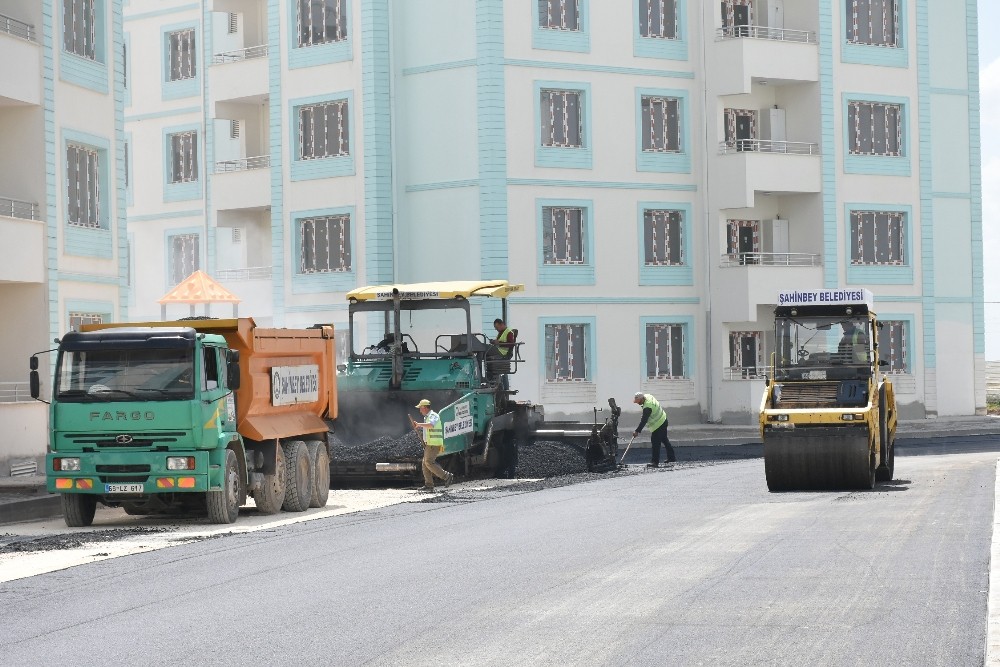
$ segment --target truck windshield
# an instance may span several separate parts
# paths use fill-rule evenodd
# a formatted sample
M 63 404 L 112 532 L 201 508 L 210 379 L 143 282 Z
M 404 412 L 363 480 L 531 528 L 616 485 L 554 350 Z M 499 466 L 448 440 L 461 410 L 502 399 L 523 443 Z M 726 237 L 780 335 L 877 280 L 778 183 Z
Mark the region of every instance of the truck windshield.
M 775 367 L 790 369 L 808 367 L 870 367 L 869 327 L 867 318 L 833 317 L 788 317 L 777 319 L 775 329 Z
M 139 400 L 186 400 L 194 397 L 194 358 L 192 349 L 104 349 L 60 353 L 56 373 L 56 400 L 72 402 L 123 402 Z

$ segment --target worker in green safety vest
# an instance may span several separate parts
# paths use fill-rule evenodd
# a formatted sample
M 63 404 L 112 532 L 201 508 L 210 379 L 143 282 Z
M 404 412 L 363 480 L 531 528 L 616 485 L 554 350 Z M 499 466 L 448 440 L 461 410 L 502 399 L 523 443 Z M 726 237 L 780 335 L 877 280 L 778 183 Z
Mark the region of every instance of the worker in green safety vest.
M 667 464 L 676 461 L 675 453 L 667 436 L 668 421 L 666 413 L 655 398 L 651 395 L 640 391 L 635 393 L 634 402 L 642 408 L 642 416 L 639 424 L 633 433 L 633 438 L 637 437 L 643 428 L 648 424 L 651 434 L 651 462 L 648 467 L 659 467 L 660 447 L 663 443 L 667 456 Z
M 867 336 L 864 330 L 857 327 L 855 322 L 851 320 L 846 320 L 840 323 L 844 332 L 838 346 L 838 358 L 841 363 L 852 364 L 861 363 L 865 364 L 868 363 L 868 355 Z
M 434 477 L 444 480 L 445 486 L 449 486 L 454 480 L 454 474 L 444 470 L 436 461 L 444 446 L 443 425 L 438 414 L 431 409 L 431 402 L 426 398 L 420 400 L 416 406 L 424 418 L 424 422 L 418 423 L 410 418 L 411 423 L 415 430 L 421 433 L 424 444 L 424 453 L 422 461 L 424 484 L 420 491 L 429 492 L 434 491 Z

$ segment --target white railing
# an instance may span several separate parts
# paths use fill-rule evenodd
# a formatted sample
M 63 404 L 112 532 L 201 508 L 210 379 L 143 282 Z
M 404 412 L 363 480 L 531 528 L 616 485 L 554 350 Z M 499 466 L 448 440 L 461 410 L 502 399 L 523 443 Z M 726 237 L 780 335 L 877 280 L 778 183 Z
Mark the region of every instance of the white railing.
M 0 32 L 4 32 L 13 36 L 32 41 L 36 41 L 36 35 L 34 26 L 2 14 L 0 14 Z
M 266 168 L 270 167 L 270 155 L 266 155 L 230 160 L 218 161 L 215 165 L 215 173 L 225 173 Z
M 8 198 L 0 197 L 0 216 L 4 216 L 32 220 L 41 220 L 39 204 Z
M 766 369 L 762 367 L 760 368 L 747 368 L 729 367 L 724 370 L 724 380 L 751 380 L 764 379 Z
M 237 62 L 265 57 L 268 55 L 268 45 L 259 45 L 241 49 L 214 54 L 212 60 L 212 64 L 223 64 Z
M 729 154 L 748 152 L 759 152 L 798 155 L 820 155 L 818 143 L 768 140 L 764 139 L 738 139 L 720 142 L 720 154 L 724 155 Z
M 30 395 L 30 390 L 28 382 L 0 382 L 0 403 L 15 403 L 30 402 L 34 400 Z
M 766 253 L 757 252 L 753 253 L 739 253 L 722 255 L 721 268 L 751 265 L 797 267 L 813 267 L 822 265 L 820 255 L 807 253 Z
M 717 39 L 749 38 L 813 44 L 816 44 L 816 33 L 812 31 L 785 29 L 754 25 L 745 25 L 741 26 L 730 26 L 718 28 L 716 32 Z
M 267 266 L 265 267 L 250 267 L 235 269 L 231 269 L 217 270 L 213 276 L 218 282 L 227 281 L 234 282 L 254 280 L 269 280 L 272 275 L 272 267 Z

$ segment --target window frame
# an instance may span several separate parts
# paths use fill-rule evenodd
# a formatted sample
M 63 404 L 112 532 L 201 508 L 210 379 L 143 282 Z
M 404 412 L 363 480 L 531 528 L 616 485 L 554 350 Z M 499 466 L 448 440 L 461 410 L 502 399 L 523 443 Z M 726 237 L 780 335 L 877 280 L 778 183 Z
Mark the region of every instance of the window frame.
M 633 0 L 633 56 L 638 57 L 653 58 L 684 61 L 688 60 L 687 15 L 687 0 L 674 0 L 675 6 L 675 15 L 676 37 L 672 38 L 654 37 L 646 37 L 642 35 L 642 0 Z
M 112 197 L 112 182 L 111 141 L 106 138 L 74 130 L 62 129 L 58 164 L 61 169 L 59 187 L 63 188 L 61 200 L 63 209 L 62 218 L 63 249 L 66 255 L 111 259 L 114 254 L 114 231 L 111 223 L 117 213 L 117 197 Z M 98 227 L 70 224 L 69 197 L 69 175 L 68 150 L 70 145 L 96 152 L 98 160 Z
M 635 105 L 636 166 L 637 172 L 674 173 L 691 173 L 692 168 L 691 145 L 691 131 L 689 119 L 689 94 L 687 90 L 675 89 L 636 88 L 634 93 Z M 648 151 L 643 148 L 644 133 L 643 128 L 643 102 L 644 98 L 653 98 L 676 99 L 678 103 L 678 129 L 679 151 Z
M 689 323 L 682 321 L 669 321 L 669 318 L 659 318 L 655 321 L 649 321 L 649 318 L 643 318 L 640 333 L 640 348 L 643 350 L 640 369 L 643 383 L 690 379 L 689 372 L 690 364 L 688 360 L 691 348 L 690 340 L 688 332 Z M 649 354 L 649 335 L 651 327 L 678 327 L 681 332 L 681 341 L 682 345 L 680 374 L 662 375 L 649 376 L 649 370 L 650 359 Z
M 593 200 L 577 199 L 555 199 L 541 198 L 536 200 L 537 265 L 538 269 L 537 281 L 538 285 L 595 285 L 594 209 Z M 583 262 L 568 264 L 553 264 L 545 262 L 545 209 L 582 209 L 583 213 L 582 227 L 584 234 L 582 241 Z
M 843 165 L 844 173 L 897 176 L 911 176 L 911 154 L 915 151 L 910 148 L 915 145 L 910 136 L 911 128 L 909 117 L 911 105 L 909 98 L 874 95 L 859 93 L 843 93 L 842 100 Z M 852 140 L 850 128 L 850 111 L 853 103 L 864 103 L 894 105 L 900 106 L 899 119 L 899 155 L 891 155 L 852 153 Z
M 298 132 L 296 148 L 296 159 L 301 160 L 336 159 L 351 156 L 350 136 L 351 138 L 349 111 L 347 99 L 339 99 L 307 104 L 303 104 L 296 107 Z M 316 130 L 320 125 L 317 121 L 317 110 L 324 109 L 321 118 L 325 119 L 327 115 L 325 110 L 329 107 L 335 107 L 338 124 L 344 129 L 336 134 L 340 135 L 332 142 L 328 141 L 331 134 L 329 126 L 325 126 L 325 134 L 328 140 L 327 145 L 335 144 L 338 152 L 322 154 L 317 154 Z M 309 144 L 310 154 L 306 155 L 306 142 L 304 114 L 306 110 L 310 111 L 311 118 L 309 122 L 313 130 L 313 137 Z
M 543 387 L 585 385 L 590 385 L 598 382 L 595 373 L 598 367 L 597 358 L 596 333 L 596 318 L 591 316 L 579 317 L 539 317 L 540 365 L 540 383 Z M 549 365 L 547 333 L 548 326 L 568 326 L 583 326 L 584 364 L 585 376 L 579 379 L 559 380 L 550 380 L 548 371 Z
M 65 331 L 71 331 L 71 319 L 73 315 L 81 314 L 92 316 L 97 316 L 103 318 L 103 322 L 111 322 L 115 321 L 114 316 L 115 312 L 114 305 L 111 301 L 91 300 L 67 299 L 63 306 L 63 310 L 65 318 Z
M 349 61 L 353 60 L 353 35 L 354 31 L 353 16 L 353 2 L 345 1 L 344 22 L 347 36 L 342 40 L 303 46 L 299 46 L 299 0 L 290 0 L 286 7 L 287 31 L 286 48 L 288 69 L 295 69 Z
M 728 352 L 726 368 L 730 371 L 730 379 L 737 380 L 751 380 L 763 377 L 766 372 L 765 355 L 765 332 L 749 330 L 727 331 Z M 746 372 L 751 368 L 743 364 L 734 365 L 733 354 L 733 345 L 735 337 L 741 339 L 751 337 L 757 341 L 756 348 L 756 357 L 752 375 Z M 740 343 L 737 348 L 742 356 L 742 347 Z M 739 371 L 740 378 L 736 377 L 735 371 Z
M 357 111 L 352 90 L 316 96 L 288 100 L 289 121 L 288 126 L 288 139 L 292 147 L 292 158 L 290 166 L 291 181 L 297 181 L 355 175 L 355 126 L 353 120 Z M 331 103 L 341 101 L 346 102 L 346 116 L 348 154 L 335 156 L 303 158 L 301 154 L 300 135 L 300 108 L 310 106 Z
M 590 17 L 589 6 L 590 0 L 576 0 L 580 26 L 578 30 L 565 30 L 557 28 L 542 27 L 540 2 L 546 0 L 531 0 L 533 28 L 532 37 L 532 49 L 544 50 L 565 51 L 581 53 L 589 53 L 591 48 L 590 39 Z
M 896 0 L 897 12 L 896 20 L 897 24 L 896 46 L 891 46 L 851 42 L 848 38 L 848 23 L 847 16 L 851 6 L 851 0 L 845 0 L 840 13 L 841 31 L 841 61 L 845 63 L 905 68 L 909 67 L 908 30 L 908 0 Z
M 203 91 L 201 84 L 204 68 L 201 52 L 202 52 L 201 31 L 197 23 L 191 21 L 161 26 L 160 30 L 161 40 L 160 52 L 161 64 L 161 97 L 163 101 L 202 96 Z M 191 40 L 192 46 L 192 56 L 193 76 L 179 79 L 171 79 L 171 35 L 186 31 L 193 31 Z
M 93 58 L 66 49 L 66 2 L 72 3 L 77 0 L 62 0 L 58 8 L 58 24 L 59 74 L 60 80 L 107 95 L 111 89 L 109 85 L 108 50 L 109 41 L 107 19 L 107 0 L 93 0 L 94 15 L 93 36 Z
M 193 271 L 186 272 L 177 283 L 173 281 L 173 259 L 172 250 L 174 237 L 195 236 L 197 240 L 196 259 L 197 263 L 194 270 L 204 269 L 205 265 L 205 230 L 201 227 L 188 227 L 168 229 L 164 231 L 164 243 L 165 259 L 164 266 L 165 272 L 164 279 L 166 291 L 172 289 L 190 275 Z
M 887 313 L 878 317 L 878 322 L 886 324 L 895 323 L 903 326 L 903 331 L 905 347 L 904 351 L 907 358 L 907 368 L 902 371 L 882 370 L 883 373 L 898 377 L 903 376 L 912 376 L 916 374 L 915 368 L 918 357 L 918 337 L 916 333 L 914 314 Z M 879 358 L 883 360 L 881 343 L 879 339 Z M 883 328 L 878 334 L 880 340 Z
M 357 287 L 357 268 L 361 259 L 358 251 L 357 238 L 357 224 L 356 209 L 353 205 L 338 207 L 293 211 L 289 215 L 293 240 L 293 259 L 291 279 L 293 294 L 345 292 Z M 310 219 L 329 217 L 347 216 L 349 220 L 348 236 L 351 249 L 351 267 L 349 271 L 301 273 L 300 260 L 302 253 L 302 221 Z
M 534 86 L 535 126 L 535 166 L 539 167 L 593 169 L 593 152 L 591 132 L 591 88 L 589 83 L 575 82 L 536 81 Z M 580 97 L 581 131 L 582 146 L 550 146 L 542 144 L 542 120 L 543 116 L 542 99 L 542 91 L 561 91 L 578 93 Z
M 692 253 L 692 226 L 693 204 L 689 202 L 641 201 L 637 203 L 637 232 L 638 244 L 637 249 L 639 285 L 677 286 L 693 285 L 695 257 Z M 676 265 L 646 265 L 645 260 L 645 212 L 655 210 L 678 211 L 681 215 L 681 252 L 684 263 Z
M 186 201 L 200 199 L 202 195 L 202 175 L 204 171 L 204 155 L 205 151 L 202 145 L 203 132 L 200 124 L 187 124 L 177 126 L 165 127 L 162 131 L 163 161 L 163 202 Z M 195 177 L 190 180 L 173 182 L 172 178 L 173 174 L 173 136 L 194 133 L 194 143 L 196 152 L 195 161 Z
M 168 32 L 166 44 L 167 51 L 166 56 L 166 79 L 169 84 L 196 78 L 199 70 L 197 59 L 198 50 L 197 45 L 197 34 L 195 26 L 191 26 Z M 179 63 L 175 74 L 175 57 Z M 184 73 L 185 65 L 190 72 Z M 190 53 L 185 53 L 189 49 L 184 47 L 189 47 Z M 175 45 L 175 35 L 178 39 Z M 178 37 L 185 34 L 184 38 Z
M 913 216 L 913 207 L 909 205 L 863 202 L 849 202 L 844 204 L 844 265 L 847 284 L 852 285 L 890 284 L 895 285 L 914 285 L 914 254 L 913 250 L 914 236 L 919 233 L 919 227 Z M 860 211 L 899 213 L 903 214 L 903 264 L 894 265 L 854 264 L 852 260 L 852 213 Z

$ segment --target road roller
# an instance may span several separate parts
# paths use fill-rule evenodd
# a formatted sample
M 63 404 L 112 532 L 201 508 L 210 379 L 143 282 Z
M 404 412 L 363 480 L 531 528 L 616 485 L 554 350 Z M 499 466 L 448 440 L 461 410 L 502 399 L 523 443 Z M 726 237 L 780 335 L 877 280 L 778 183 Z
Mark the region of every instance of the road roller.
M 870 290 L 851 288 L 779 292 L 775 313 L 774 346 L 759 416 L 767 486 L 770 491 L 872 489 L 877 481 L 892 481 L 894 473 L 894 445 L 897 421 L 895 398 L 890 378 L 881 371 L 889 362 L 879 359 L 878 339 L 881 326 L 873 309 L 874 299 Z

